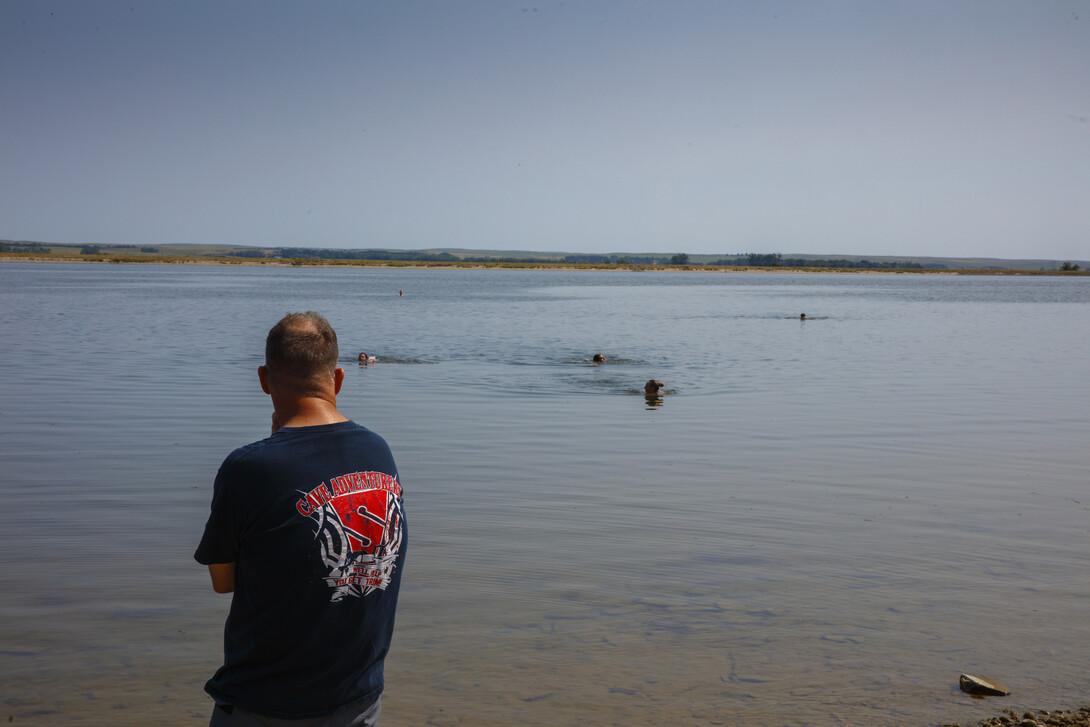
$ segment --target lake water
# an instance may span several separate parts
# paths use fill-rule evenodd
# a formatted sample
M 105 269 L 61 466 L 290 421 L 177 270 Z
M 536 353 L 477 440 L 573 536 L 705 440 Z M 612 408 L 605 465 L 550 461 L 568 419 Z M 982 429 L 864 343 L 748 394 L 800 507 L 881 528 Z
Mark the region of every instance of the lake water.
M 195 725 L 207 722 L 211 704 L 201 686 L 218 665 L 228 597 L 216 595 L 192 555 L 206 518 L 214 472 L 229 450 L 266 435 L 271 407 L 255 380 L 267 328 L 289 310 L 321 310 L 339 331 L 346 376 L 339 408 L 387 438 L 399 463 L 413 535 L 384 701 L 383 727 L 550 725 L 922 725 L 977 720 L 1005 708 L 1075 707 L 1090 701 L 1090 286 L 1088 278 L 665 273 L 2 264 L 0 270 L 0 716 L 22 725 Z M 1015 690 L 1009 699 L 973 700 L 956 688 L 960 673 L 992 676 Z M 648 401 L 639 391 L 652 376 L 666 383 L 666 396 Z M 366 369 L 353 361 L 361 349 L 381 359 Z M 587 363 L 599 351 L 610 363 Z

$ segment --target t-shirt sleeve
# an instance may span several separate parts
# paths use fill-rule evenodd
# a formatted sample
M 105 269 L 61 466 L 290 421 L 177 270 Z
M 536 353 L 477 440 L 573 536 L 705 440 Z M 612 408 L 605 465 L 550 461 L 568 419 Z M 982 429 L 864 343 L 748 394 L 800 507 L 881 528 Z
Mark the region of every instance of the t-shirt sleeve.
M 196 561 L 205 565 L 236 562 L 238 558 L 239 546 L 239 514 L 232 490 L 229 474 L 229 463 L 225 462 L 218 472 L 215 480 L 210 514 L 205 526 L 202 538 L 194 555 Z

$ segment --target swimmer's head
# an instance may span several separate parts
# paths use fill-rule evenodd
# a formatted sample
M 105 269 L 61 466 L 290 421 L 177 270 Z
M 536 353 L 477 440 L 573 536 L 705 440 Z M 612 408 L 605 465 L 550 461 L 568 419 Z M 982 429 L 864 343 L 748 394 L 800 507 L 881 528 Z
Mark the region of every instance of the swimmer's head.
M 358 360 L 362 362 L 366 362 L 368 361 L 368 357 L 366 353 L 367 352 L 360 352 L 358 358 Z
M 659 390 L 664 387 L 664 383 L 657 380 L 651 379 L 646 382 L 644 389 L 644 393 L 647 395 L 654 395 L 658 394 Z
M 605 357 L 599 353 L 593 356 L 593 363 L 605 363 L 606 361 Z

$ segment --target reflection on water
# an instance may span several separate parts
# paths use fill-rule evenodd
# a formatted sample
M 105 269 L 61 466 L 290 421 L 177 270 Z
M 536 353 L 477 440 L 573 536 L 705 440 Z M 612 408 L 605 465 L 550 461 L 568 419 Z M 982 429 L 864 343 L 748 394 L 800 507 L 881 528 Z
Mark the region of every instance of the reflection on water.
M 1090 663 L 1087 454 L 1089 339 L 1078 335 L 1090 305 L 1086 279 L 582 273 L 491 271 L 258 269 L 0 264 L 0 469 L 0 677 L 13 723 L 38 724 L 207 724 L 210 703 L 200 687 L 218 664 L 227 599 L 211 592 L 206 573 L 191 557 L 207 514 L 213 473 L 231 448 L 266 435 L 270 408 L 255 379 L 268 327 L 287 310 L 321 310 L 338 329 L 346 375 L 339 402 L 344 412 L 387 437 L 399 462 L 414 532 L 388 677 L 383 725 L 923 724 L 980 719 L 1003 707 L 1071 707 L 1085 699 Z M 956 689 L 962 672 L 990 675 L 1016 690 L 1005 701 L 974 702 Z M 827 318 L 819 324 L 784 325 L 800 309 Z M 669 384 L 657 397 L 642 394 L 649 377 Z M 353 365 L 360 349 L 377 356 L 374 366 Z

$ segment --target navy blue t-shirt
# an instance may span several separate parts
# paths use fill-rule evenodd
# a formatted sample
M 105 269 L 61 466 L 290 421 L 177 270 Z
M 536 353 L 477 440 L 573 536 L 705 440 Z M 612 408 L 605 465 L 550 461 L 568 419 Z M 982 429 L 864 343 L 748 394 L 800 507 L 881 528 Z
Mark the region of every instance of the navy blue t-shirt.
M 218 701 L 270 716 L 294 718 L 323 716 L 355 704 L 364 705 L 377 699 L 383 688 L 383 662 L 390 644 L 407 540 L 401 485 L 389 446 L 377 435 L 352 421 L 311 427 L 283 428 L 270 437 L 238 449 L 226 458 L 216 477 L 210 516 L 194 558 L 203 565 L 236 562 L 235 587 L 224 636 L 225 663 L 206 685 L 206 690 Z

